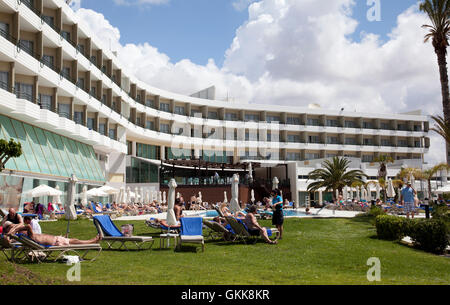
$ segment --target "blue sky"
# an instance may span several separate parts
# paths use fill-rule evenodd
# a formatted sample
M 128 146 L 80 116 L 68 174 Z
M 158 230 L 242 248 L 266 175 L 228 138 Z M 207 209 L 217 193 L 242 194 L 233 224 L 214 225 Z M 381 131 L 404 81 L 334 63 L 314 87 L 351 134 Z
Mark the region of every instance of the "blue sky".
M 114 0 L 82 0 L 82 7 L 94 10 L 104 15 L 112 24 L 121 31 L 121 44 L 132 43 L 137 44 L 147 42 L 169 56 L 174 63 L 186 58 L 199 65 L 205 65 L 209 58 L 213 58 L 218 66 L 222 66 L 225 52 L 231 43 L 239 26 L 248 19 L 248 10 L 237 10 L 232 4 L 233 0 L 171 0 L 166 4 L 117 5 Z M 397 16 L 409 7 L 418 2 L 414 0 L 380 0 L 381 6 L 381 21 L 369 22 L 366 17 L 369 7 L 366 0 L 357 0 L 353 12 L 353 17 L 360 22 L 356 32 L 351 38 L 359 42 L 361 31 L 379 34 L 385 41 L 386 35 L 395 26 Z

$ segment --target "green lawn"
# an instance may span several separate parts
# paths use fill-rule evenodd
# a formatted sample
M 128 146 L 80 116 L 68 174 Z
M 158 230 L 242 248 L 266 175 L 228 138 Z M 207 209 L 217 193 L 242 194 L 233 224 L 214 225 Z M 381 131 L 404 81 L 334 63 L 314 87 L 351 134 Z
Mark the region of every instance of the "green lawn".
M 450 258 L 431 254 L 394 242 L 378 240 L 375 236 L 375 229 L 367 218 L 360 218 L 350 219 L 286 219 L 285 224 L 285 235 L 278 245 L 268 245 L 261 242 L 251 245 L 241 243 L 207 242 L 204 253 L 195 246 L 186 246 L 179 252 L 168 250 L 159 250 L 159 239 L 156 239 L 153 250 L 139 251 L 103 251 L 97 261 L 81 263 L 81 284 L 213 284 L 275 284 L 374 284 L 367 281 L 366 275 L 369 268 L 366 263 L 370 257 L 378 257 L 381 262 L 381 284 L 450 284 Z M 61 263 L 28 264 L 15 266 L 0 257 L 0 284 L 11 284 L 46 283 L 61 284 L 65 283 L 66 273 L 70 267 Z M 71 236 L 86 240 L 97 234 L 91 221 L 80 220 L 71 223 Z M 59 235 L 65 233 L 67 221 L 40 224 L 44 232 Z M 158 236 L 159 231 L 146 227 L 143 221 L 129 222 L 117 222 L 117 226 L 127 223 L 134 223 L 136 235 L 149 235 Z M 269 221 L 261 221 L 266 225 L 270 225 Z

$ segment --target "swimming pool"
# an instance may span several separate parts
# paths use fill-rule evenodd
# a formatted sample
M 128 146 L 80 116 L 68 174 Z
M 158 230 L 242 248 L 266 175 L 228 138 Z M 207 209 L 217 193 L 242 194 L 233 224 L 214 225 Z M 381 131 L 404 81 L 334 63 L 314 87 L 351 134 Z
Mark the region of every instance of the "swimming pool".
M 302 217 L 309 216 L 304 212 L 303 212 L 296 210 L 283 210 L 283 215 L 286 217 Z M 204 211 L 194 214 L 197 216 L 212 218 L 218 216 L 218 212 L 214 210 L 207 210 L 209 211 Z M 272 215 L 273 213 L 268 211 L 266 212 L 260 212 L 260 214 L 265 214 Z

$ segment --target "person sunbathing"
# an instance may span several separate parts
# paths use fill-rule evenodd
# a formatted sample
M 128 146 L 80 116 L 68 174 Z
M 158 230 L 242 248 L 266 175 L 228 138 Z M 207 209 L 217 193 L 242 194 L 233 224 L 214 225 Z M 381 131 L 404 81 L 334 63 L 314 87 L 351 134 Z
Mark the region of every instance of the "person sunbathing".
M 101 239 L 100 235 L 98 235 L 94 238 L 87 240 L 71 239 L 64 237 L 60 236 L 56 236 L 48 234 L 40 234 L 34 233 L 30 223 L 26 220 L 25 225 L 11 225 L 7 227 L 7 238 L 19 232 L 23 232 L 31 239 L 39 244 L 46 246 L 64 246 L 82 244 L 94 244 L 98 243 Z
M 255 216 L 256 213 L 257 215 L 257 210 L 256 206 L 251 206 L 244 220 L 243 221 L 247 227 L 249 232 L 251 235 L 255 235 L 259 234 L 264 240 L 266 243 L 271 244 L 277 244 L 277 241 L 272 241 L 268 236 L 267 229 L 263 227 L 260 226 Z

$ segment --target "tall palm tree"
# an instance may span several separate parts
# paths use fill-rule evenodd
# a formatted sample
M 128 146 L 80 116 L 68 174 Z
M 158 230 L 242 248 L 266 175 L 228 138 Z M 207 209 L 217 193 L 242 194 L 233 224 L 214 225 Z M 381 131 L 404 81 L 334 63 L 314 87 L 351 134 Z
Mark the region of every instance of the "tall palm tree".
M 321 188 L 325 188 L 326 191 L 333 191 L 333 199 L 338 199 L 334 197 L 337 189 L 341 194 L 344 186 L 350 186 L 356 182 L 364 183 L 362 178 L 367 176 L 360 170 L 348 170 L 350 162 L 347 158 L 335 157 L 331 160 L 325 160 L 322 164 L 322 168 L 313 171 L 309 173 L 308 180 L 315 180 L 308 185 L 308 191 L 316 191 Z
M 436 54 L 437 56 L 440 76 L 444 121 L 446 126 L 450 126 L 450 108 L 449 103 L 450 99 L 449 92 L 449 85 L 446 56 L 447 54 L 447 48 L 449 44 L 448 38 L 450 33 L 450 22 L 449 18 L 450 14 L 450 0 L 425 0 L 420 5 L 420 10 L 426 13 L 431 21 L 431 25 L 423 25 L 424 28 L 428 29 L 428 33 L 425 36 L 424 42 L 431 40 Z M 447 163 L 450 164 L 449 151 L 449 144 L 446 145 L 447 155 Z
M 387 155 L 381 155 L 379 156 L 374 158 L 374 162 L 377 162 L 379 165 L 378 175 L 378 179 L 384 179 L 386 182 L 387 178 L 387 164 L 390 163 L 394 163 L 394 162 L 393 158 Z

